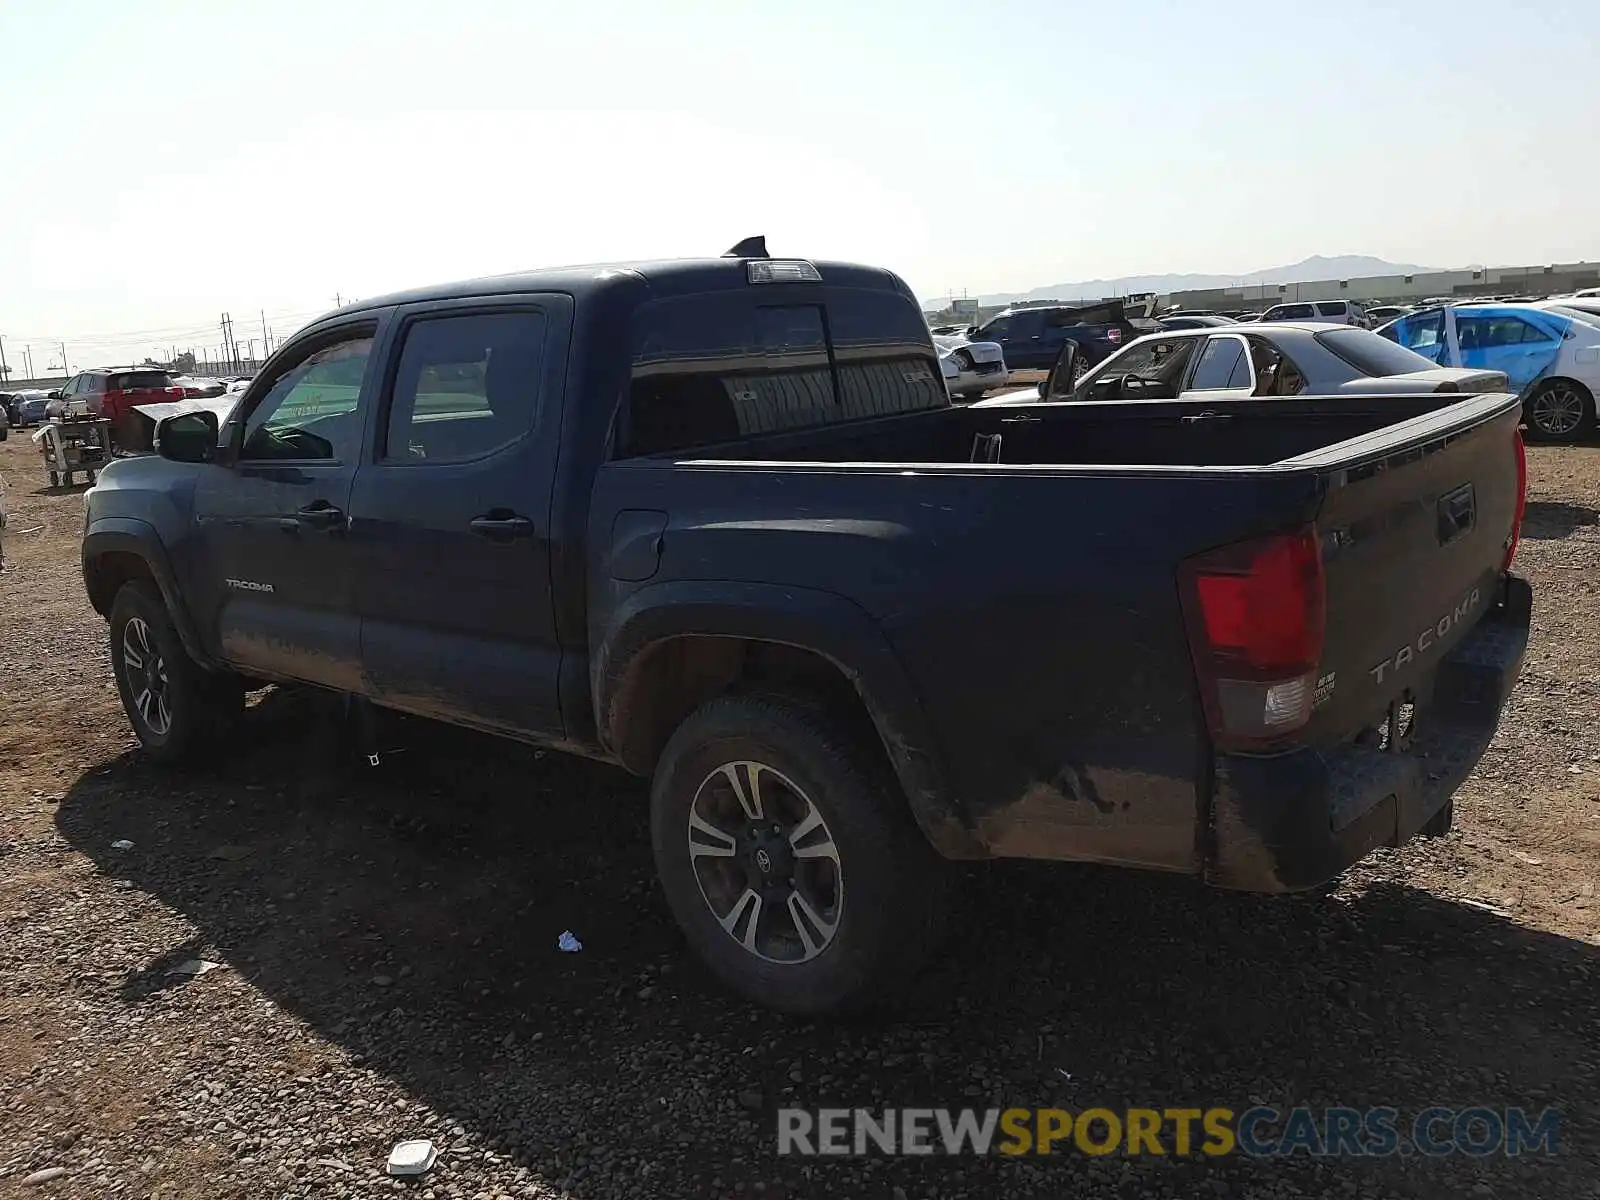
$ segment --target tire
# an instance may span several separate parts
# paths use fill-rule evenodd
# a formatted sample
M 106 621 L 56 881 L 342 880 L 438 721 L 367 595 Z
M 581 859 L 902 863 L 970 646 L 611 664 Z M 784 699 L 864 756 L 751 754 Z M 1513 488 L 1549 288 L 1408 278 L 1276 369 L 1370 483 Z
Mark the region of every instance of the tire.
M 927 844 L 889 774 L 874 753 L 806 702 L 779 694 L 719 696 L 696 711 L 672 735 L 656 767 L 651 796 L 652 839 L 658 872 L 669 906 L 692 948 L 720 980 L 744 998 L 780 1012 L 809 1016 L 876 1005 L 909 980 L 939 940 L 946 914 L 950 871 Z M 740 791 L 760 796 L 756 822 L 740 802 Z M 690 837 L 715 853 L 692 854 Z
M 1530 435 L 1541 441 L 1559 443 L 1576 442 L 1588 436 L 1594 428 L 1596 417 L 1594 397 L 1588 389 L 1576 381 L 1564 378 L 1543 381 L 1529 396 L 1524 405 L 1524 415 Z
M 1428 820 L 1419 830 L 1419 836 L 1430 837 L 1443 837 L 1450 833 L 1453 827 L 1453 797 L 1446 801 L 1445 805 Z
M 114 600 L 110 620 L 110 651 L 118 691 L 133 731 L 147 754 L 160 763 L 173 764 L 193 759 L 216 745 L 218 736 L 243 707 L 243 691 L 230 676 L 213 676 L 188 657 L 160 593 L 149 580 L 133 580 L 123 585 Z

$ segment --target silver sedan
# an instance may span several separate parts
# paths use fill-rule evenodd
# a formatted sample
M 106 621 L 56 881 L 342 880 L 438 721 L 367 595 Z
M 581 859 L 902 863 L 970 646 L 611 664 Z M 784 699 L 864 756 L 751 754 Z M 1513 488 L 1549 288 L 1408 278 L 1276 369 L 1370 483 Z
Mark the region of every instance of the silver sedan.
M 983 406 L 1052 402 L 1086 402 L 1143 399 L 1235 399 L 1298 395 L 1352 395 L 1415 392 L 1490 392 L 1507 390 L 1506 375 L 1496 371 L 1442 367 L 1370 331 L 1354 327 L 1304 323 L 1252 323 L 1246 326 L 1171 331 L 1139 337 L 1073 382 L 1074 348 L 1070 342 L 1046 382 L 978 402 Z

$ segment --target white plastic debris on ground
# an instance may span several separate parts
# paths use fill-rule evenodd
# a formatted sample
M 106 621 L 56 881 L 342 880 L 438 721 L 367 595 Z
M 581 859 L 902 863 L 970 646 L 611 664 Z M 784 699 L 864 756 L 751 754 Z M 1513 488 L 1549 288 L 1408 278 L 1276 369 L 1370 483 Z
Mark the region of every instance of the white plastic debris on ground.
M 387 1162 L 387 1173 L 392 1176 L 420 1176 L 432 1168 L 437 1158 L 437 1150 L 430 1140 L 408 1140 L 394 1145 Z
M 213 970 L 223 968 L 225 964 L 202 959 L 190 959 L 172 968 L 169 974 L 176 975 L 201 976 Z
M 112 850 L 124 851 L 132 849 L 135 845 L 131 840 L 125 839 L 119 839 L 111 843 Z
M 582 942 L 569 930 L 562 932 L 558 939 L 557 945 L 558 949 L 564 952 L 576 953 L 582 950 Z

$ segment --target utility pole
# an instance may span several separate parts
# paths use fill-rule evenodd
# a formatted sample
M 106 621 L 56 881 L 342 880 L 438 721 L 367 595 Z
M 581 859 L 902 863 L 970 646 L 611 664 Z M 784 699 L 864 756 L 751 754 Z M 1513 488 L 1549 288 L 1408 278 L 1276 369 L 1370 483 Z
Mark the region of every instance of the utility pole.
M 62 359 L 62 369 L 64 374 L 70 376 L 71 374 L 68 362 L 66 349 L 63 341 L 58 343 L 61 351 Z
M 29 379 L 35 378 L 33 364 L 31 356 L 31 344 L 25 345 L 25 358 L 27 374 Z
M 0 383 L 4 383 L 9 377 L 9 367 L 7 366 L 4 354 L 3 337 L 0 337 Z
M 336 292 L 335 300 L 336 308 L 342 307 L 342 295 Z
M 269 356 L 271 352 L 270 337 L 264 312 L 264 309 L 260 310 L 263 339 L 263 357 Z

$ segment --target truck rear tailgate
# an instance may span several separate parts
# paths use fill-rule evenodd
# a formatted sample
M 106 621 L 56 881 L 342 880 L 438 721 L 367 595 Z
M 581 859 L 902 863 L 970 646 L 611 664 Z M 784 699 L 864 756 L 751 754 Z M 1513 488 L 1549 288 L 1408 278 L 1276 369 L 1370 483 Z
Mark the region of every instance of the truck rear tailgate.
M 1424 830 L 1449 828 L 1453 793 L 1486 749 L 1526 651 L 1532 590 L 1507 570 L 1519 529 L 1526 483 L 1517 400 L 1507 394 L 1471 398 L 1429 415 L 1287 461 L 1318 468 L 1323 489 L 1312 536 L 1299 530 L 1297 546 L 1320 546 L 1321 609 L 1306 609 L 1323 624 L 1317 667 L 1283 692 L 1292 700 L 1314 681 L 1308 718 L 1291 736 L 1262 747 L 1217 742 L 1210 785 L 1206 875 L 1218 885 L 1263 890 L 1295 890 L 1326 880 L 1376 847 L 1399 845 Z M 1294 594 L 1301 577 L 1285 573 L 1283 594 Z M 1307 549 L 1295 563 L 1314 571 L 1315 551 Z
M 1304 733 L 1307 745 L 1332 746 L 1385 721 L 1391 705 L 1405 705 L 1403 725 L 1427 710 L 1438 665 L 1494 604 L 1499 577 L 1507 563 L 1524 487 L 1519 412 L 1512 398 L 1489 396 L 1409 423 L 1422 428 L 1399 446 L 1362 456 L 1360 442 L 1381 440 L 1382 432 L 1344 445 L 1343 453 L 1356 461 L 1328 472 L 1326 498 L 1316 518 L 1325 574 L 1325 637 L 1312 718 Z M 1445 426 L 1431 437 L 1429 425 Z

